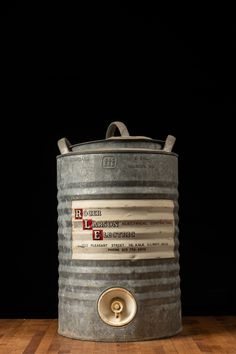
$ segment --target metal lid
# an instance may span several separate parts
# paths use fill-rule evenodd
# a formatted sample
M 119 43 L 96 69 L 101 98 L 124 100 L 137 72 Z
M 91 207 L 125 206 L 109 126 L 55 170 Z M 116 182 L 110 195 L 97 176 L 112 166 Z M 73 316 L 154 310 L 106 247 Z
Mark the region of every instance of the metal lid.
M 170 153 L 172 149 L 175 142 L 175 137 L 168 135 L 165 141 L 158 140 L 152 139 L 148 137 L 142 136 L 130 136 L 127 128 L 124 123 L 117 121 L 110 124 L 107 129 L 106 136 L 104 140 L 91 141 L 73 145 L 71 145 L 67 138 L 63 138 L 58 141 L 58 146 L 62 155 L 66 154 L 81 153 L 89 152 L 88 153 L 104 151 L 125 151 L 123 152 L 130 151 L 163 152 Z M 114 136 L 114 132 L 118 129 L 120 136 Z

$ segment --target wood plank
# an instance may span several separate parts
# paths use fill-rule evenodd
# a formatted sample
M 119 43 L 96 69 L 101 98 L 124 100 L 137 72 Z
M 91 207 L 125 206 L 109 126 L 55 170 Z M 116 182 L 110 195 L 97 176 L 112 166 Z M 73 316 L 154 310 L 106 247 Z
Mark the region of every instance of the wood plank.
M 109 343 L 82 341 L 68 338 L 58 335 L 57 330 L 57 320 L 53 319 L 32 319 L 28 320 L 18 319 L 14 320 L 10 319 L 0 319 L 0 354 L 12 354 L 14 353 L 29 354 L 33 353 L 38 354 L 125 354 L 129 353 L 134 354 L 205 354 L 209 353 L 224 354 L 236 354 L 236 316 L 230 316 L 226 317 L 183 317 L 183 331 L 175 337 L 157 340 L 139 342 L 119 343 Z
M 48 325 L 46 329 L 46 331 L 36 351 L 35 350 L 35 354 L 43 354 L 48 352 L 50 346 L 53 339 L 56 334 L 57 336 L 57 321 L 55 320 L 47 320 Z
M 45 333 L 45 331 L 36 331 L 36 332 L 32 337 L 30 341 L 25 349 L 22 354 L 30 354 L 35 353 Z

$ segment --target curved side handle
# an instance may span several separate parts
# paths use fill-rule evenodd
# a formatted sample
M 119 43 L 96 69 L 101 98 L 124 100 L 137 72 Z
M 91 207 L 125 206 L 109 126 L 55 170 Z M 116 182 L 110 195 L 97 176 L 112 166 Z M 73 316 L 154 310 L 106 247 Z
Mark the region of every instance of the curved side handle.
M 71 150 L 70 145 L 71 147 L 71 145 L 68 139 L 67 138 L 63 138 L 59 140 L 58 140 L 57 144 L 61 154 L 65 154 L 70 152 Z
M 174 136 L 170 135 L 168 135 L 165 142 L 163 149 L 163 151 L 170 152 L 171 152 L 173 147 L 176 140 L 176 138 Z
M 128 130 L 126 126 L 123 122 L 117 121 L 113 122 L 108 126 L 106 133 L 106 139 L 113 137 L 116 130 L 117 128 L 119 131 L 121 136 L 128 136 L 130 135 Z

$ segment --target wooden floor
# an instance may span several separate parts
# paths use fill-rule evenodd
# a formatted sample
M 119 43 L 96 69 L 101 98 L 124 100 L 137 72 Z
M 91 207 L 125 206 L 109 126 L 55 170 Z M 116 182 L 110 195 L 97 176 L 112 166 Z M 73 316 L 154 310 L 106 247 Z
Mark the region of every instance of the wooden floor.
M 183 331 L 177 336 L 167 339 L 150 341 L 127 343 L 108 343 L 88 342 L 70 339 L 61 336 L 57 334 L 57 320 L 32 319 L 28 320 L 20 319 L 15 320 L 7 319 L 0 319 L 0 354 L 6 354 L 10 353 L 19 354 L 19 353 L 28 354 L 34 353 L 41 354 L 51 353 L 66 354 L 123 354 L 127 353 L 134 354 L 172 354 L 176 353 L 183 354 L 199 353 L 236 354 L 236 317 L 185 317 L 183 320 Z

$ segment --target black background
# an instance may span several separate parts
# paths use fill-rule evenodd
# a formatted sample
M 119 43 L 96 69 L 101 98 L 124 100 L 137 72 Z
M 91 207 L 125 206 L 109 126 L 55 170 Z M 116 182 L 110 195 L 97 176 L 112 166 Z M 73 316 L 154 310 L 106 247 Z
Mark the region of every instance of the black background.
M 1 240 L 1 290 L 0 315 L 4 317 L 57 317 L 57 283 L 58 279 L 57 240 L 56 160 L 58 139 L 65 136 L 73 143 L 104 138 L 106 129 L 111 121 L 120 120 L 126 123 L 132 135 L 144 135 L 163 140 L 169 134 L 176 135 L 177 141 L 174 149 L 179 155 L 180 253 L 182 302 L 183 314 L 236 314 L 235 263 L 235 219 L 234 136 L 233 121 L 235 117 L 234 77 L 235 25 L 230 9 L 180 8 L 157 9 L 152 6 L 118 2 L 88 4 L 75 8 L 50 2 L 46 5 L 22 8 L 13 4 L 3 9 L 1 23 L 3 38 L 1 46 L 3 59 L 1 84 L 2 130 L 1 146 L 2 202 L 3 210 Z

